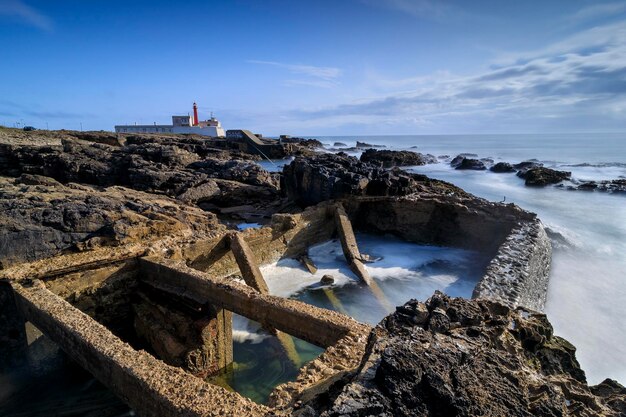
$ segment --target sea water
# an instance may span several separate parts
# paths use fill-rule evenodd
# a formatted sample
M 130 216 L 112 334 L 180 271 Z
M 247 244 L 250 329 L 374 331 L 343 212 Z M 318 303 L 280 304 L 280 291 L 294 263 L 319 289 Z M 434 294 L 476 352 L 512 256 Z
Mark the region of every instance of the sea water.
M 511 202 L 536 213 L 552 234 L 554 250 L 546 310 L 556 334 L 567 339 L 577 347 L 577 357 L 591 384 L 599 383 L 605 378 L 613 378 L 626 385 L 626 237 L 626 195 L 573 191 L 551 186 L 543 188 L 526 187 L 523 180 L 514 174 L 499 174 L 486 171 L 454 170 L 447 161 L 441 158 L 440 163 L 410 168 L 410 170 L 451 182 L 476 195 L 497 202 Z M 430 136 L 329 137 L 319 139 L 331 144 L 338 141 L 353 147 L 357 140 L 378 145 L 384 145 L 388 149 L 404 149 L 441 156 L 447 155 L 453 157 L 460 153 L 474 153 L 480 158 L 493 158 L 495 162 L 504 161 L 514 163 L 534 158 L 548 167 L 571 172 L 574 180 L 608 180 L 626 177 L 626 134 L 538 134 L 533 135 L 466 135 Z
M 261 270 L 271 294 L 282 297 L 297 299 L 310 304 L 344 313 L 360 321 L 374 325 L 391 312 L 396 305 L 400 305 L 412 298 L 425 300 L 438 289 L 451 295 L 469 298 L 490 259 L 487 255 L 469 250 L 414 244 L 394 237 L 357 233 L 356 237 L 361 252 L 369 255 L 373 262 L 366 264 L 366 268 L 384 294 L 384 300 L 375 297 L 367 286 L 359 281 L 347 265 L 339 240 L 331 240 L 309 248 L 308 255 L 318 269 L 313 275 L 295 259 L 282 259 L 277 262 L 262 266 Z M 266 402 L 271 390 L 279 384 L 294 380 L 301 365 L 319 355 L 324 350 L 294 338 L 295 345 L 299 358 L 296 365 L 288 358 L 277 339 L 266 332 L 256 323 L 236 315 L 233 322 L 234 356 L 234 365 L 218 378 L 210 381 L 219 384 L 221 380 L 234 390 L 258 402 Z M 324 275 L 331 275 L 335 281 L 331 284 L 323 285 L 320 281 Z

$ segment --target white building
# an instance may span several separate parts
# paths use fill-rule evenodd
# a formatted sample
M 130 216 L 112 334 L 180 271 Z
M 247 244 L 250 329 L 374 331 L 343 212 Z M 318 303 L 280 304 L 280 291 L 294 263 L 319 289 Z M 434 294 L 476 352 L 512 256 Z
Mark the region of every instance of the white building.
M 115 133 L 166 133 L 189 134 L 195 134 L 214 137 L 226 137 L 225 132 L 220 123 L 216 118 L 212 117 L 208 120 L 202 121 L 198 120 L 196 103 L 193 104 L 194 116 L 189 115 L 183 116 L 172 116 L 172 125 L 157 125 L 156 123 L 152 125 L 115 125 Z

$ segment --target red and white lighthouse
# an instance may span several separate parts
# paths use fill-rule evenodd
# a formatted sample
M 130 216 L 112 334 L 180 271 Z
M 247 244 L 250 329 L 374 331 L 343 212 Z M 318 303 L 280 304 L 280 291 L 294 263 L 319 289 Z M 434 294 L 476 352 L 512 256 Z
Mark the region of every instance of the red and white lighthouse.
M 194 101 L 193 106 L 193 126 L 197 126 L 199 122 L 198 116 L 197 105 Z

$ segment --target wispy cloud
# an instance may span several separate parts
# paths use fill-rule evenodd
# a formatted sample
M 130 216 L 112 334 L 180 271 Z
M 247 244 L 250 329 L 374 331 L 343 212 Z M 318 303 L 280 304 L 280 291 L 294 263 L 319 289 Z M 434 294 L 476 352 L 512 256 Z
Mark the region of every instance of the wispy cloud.
M 20 22 L 33 26 L 45 31 L 51 31 L 53 28 L 53 20 L 36 9 L 28 5 L 21 0 L 0 0 L 0 15 L 8 16 L 15 19 Z
M 436 74 L 399 80 L 378 80 L 379 86 L 390 88 L 402 87 L 403 91 L 384 94 L 378 97 L 321 108 L 296 110 L 290 114 L 296 120 L 338 123 L 354 124 L 409 123 L 413 120 L 416 126 L 464 124 L 468 127 L 476 123 L 504 125 L 514 123 L 538 126 L 546 120 L 568 121 L 579 124 L 587 123 L 600 128 L 607 119 L 626 127 L 626 21 L 584 31 L 533 53 L 510 54 L 495 67 L 472 75 Z
M 361 2 L 369 6 L 383 8 L 407 14 L 415 17 L 438 21 L 451 18 L 466 17 L 466 12 L 457 7 L 455 7 L 442 1 L 434 0 L 361 0 Z
M 328 88 L 338 84 L 338 78 L 341 76 L 342 72 L 339 68 L 331 67 L 326 67 L 307 65 L 282 63 L 273 61 L 253 60 L 248 60 L 247 63 L 272 66 L 286 70 L 293 74 L 306 76 L 311 78 L 302 80 L 289 80 L 285 81 L 285 85 L 305 85 Z
M 578 23 L 595 19 L 615 16 L 626 11 L 626 2 L 616 2 L 614 3 L 594 4 L 583 8 L 572 14 L 565 16 L 565 20 L 574 23 Z

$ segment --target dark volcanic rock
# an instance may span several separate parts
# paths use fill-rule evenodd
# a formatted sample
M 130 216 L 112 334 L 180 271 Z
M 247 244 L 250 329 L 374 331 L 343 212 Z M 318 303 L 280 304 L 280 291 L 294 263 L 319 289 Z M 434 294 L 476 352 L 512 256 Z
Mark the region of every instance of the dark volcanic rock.
M 348 145 L 344 143 L 340 142 L 336 142 L 332 145 L 335 147 L 347 147 Z
M 297 158 L 283 169 L 284 187 L 289 198 L 298 204 L 304 206 L 316 204 L 323 201 L 345 197 L 352 195 L 365 196 L 400 196 L 417 192 L 450 193 L 455 193 L 459 195 L 467 195 L 464 191 L 446 182 L 430 179 L 423 175 L 408 173 L 398 168 L 386 170 L 358 160 L 343 153 L 335 154 L 328 153 L 306 158 Z
M 626 389 L 615 381 L 607 380 L 598 386 L 589 387 L 575 357 L 575 348 L 562 338 L 553 335 L 553 330 L 545 315 L 520 308 L 514 310 L 492 301 L 451 298 L 436 292 L 425 304 L 413 300 L 398 308 L 372 331 L 360 369 L 331 400 L 319 398 L 307 408 L 313 414 L 327 417 L 376 416 L 554 416 L 619 416 L 626 412 Z
M 485 164 L 481 160 L 468 158 L 463 158 L 455 167 L 455 169 L 460 170 L 485 170 L 486 168 Z
M 146 192 L 166 194 L 171 197 L 183 196 L 179 199 L 188 202 L 209 202 L 212 195 L 220 200 L 214 203 L 221 206 L 226 200 L 235 205 L 248 205 L 250 201 L 264 205 L 280 201 L 279 186 L 279 174 L 271 174 L 249 159 L 240 159 L 241 153 L 237 151 L 229 152 L 211 148 L 207 145 L 210 141 L 191 138 L 128 136 L 124 147 L 64 138 L 61 146 L 51 147 L 0 145 L 0 156 L 4 156 L 9 163 L 0 166 L 0 175 L 35 175 L 49 177 L 64 184 L 75 183 L 103 186 L 119 185 Z M 211 179 L 222 184 L 219 192 L 209 192 L 208 186 L 201 186 Z M 238 201 L 239 198 L 251 199 Z
M 364 149 L 371 148 L 383 148 L 386 146 L 382 145 L 371 144 L 364 142 L 356 141 L 356 148 Z
M 490 171 L 498 173 L 504 173 L 515 172 L 515 169 L 510 163 L 506 162 L 498 162 L 490 168 Z
M 462 153 L 460 154 L 459 154 L 450 161 L 450 165 L 453 167 L 456 167 L 462 163 L 464 159 L 469 158 L 474 159 L 478 158 L 478 154 L 468 153 Z M 443 155 L 447 158 L 449 156 Z
M 568 187 L 568 189 L 583 191 L 593 191 L 595 190 L 603 192 L 612 193 L 620 193 L 618 194 L 626 193 L 626 179 L 614 179 L 616 180 L 593 181 L 584 181 L 579 183 L 579 184 Z
M 543 164 L 536 161 L 524 161 L 517 164 L 514 164 L 513 167 L 514 168 L 519 171 L 523 172 L 528 170 L 529 169 L 534 168 L 543 167 Z
M 423 165 L 437 162 L 436 158 L 431 155 L 426 155 L 410 151 L 399 151 L 385 150 L 367 149 L 362 154 L 360 158 L 361 161 L 386 168 L 397 166 L 410 166 Z
M 525 171 L 518 172 L 518 176 L 525 179 L 525 185 L 532 186 L 544 186 L 550 184 L 556 184 L 571 177 L 571 172 L 553 170 L 548 168 L 540 167 L 535 168 L 531 168 Z

